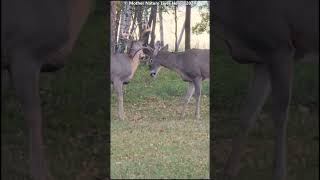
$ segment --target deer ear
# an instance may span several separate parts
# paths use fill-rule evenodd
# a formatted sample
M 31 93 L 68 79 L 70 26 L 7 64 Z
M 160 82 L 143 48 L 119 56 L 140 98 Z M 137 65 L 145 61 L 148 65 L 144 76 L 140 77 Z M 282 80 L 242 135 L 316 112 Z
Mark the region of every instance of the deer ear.
M 168 44 L 165 45 L 165 46 L 161 48 L 161 51 L 168 51 Z
M 154 46 L 156 49 L 160 49 L 161 47 L 161 42 L 159 41 L 157 41 Z
M 144 54 L 149 55 L 147 56 L 152 56 L 153 54 L 154 49 L 149 46 L 144 47 L 142 49 Z

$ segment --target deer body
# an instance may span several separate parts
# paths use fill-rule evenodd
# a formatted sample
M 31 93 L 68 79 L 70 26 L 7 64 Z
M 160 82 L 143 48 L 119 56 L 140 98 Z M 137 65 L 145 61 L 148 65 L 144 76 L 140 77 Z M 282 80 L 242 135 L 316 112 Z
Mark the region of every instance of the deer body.
M 39 77 L 41 71 L 54 71 L 60 69 L 66 62 L 81 29 L 90 11 L 91 0 L 70 0 L 66 1 L 34 0 L 29 1 L 19 0 L 1 0 L 1 66 L 2 70 L 8 70 L 18 97 L 22 104 L 22 109 L 28 122 L 30 135 L 29 134 L 30 154 L 30 174 L 34 180 L 44 180 L 49 178 L 44 157 L 42 135 L 42 124 L 41 109 L 39 91 Z
M 314 57 L 315 62 L 319 61 L 318 51 L 319 45 L 319 0 L 313 0 L 301 1 L 295 0 L 267 1 L 245 0 L 240 2 L 233 0 L 219 0 L 214 4 L 215 12 L 215 36 L 220 37 L 228 44 L 231 56 L 240 63 L 253 63 L 254 78 L 251 83 L 245 105 L 240 116 L 241 124 L 241 132 L 233 141 L 232 151 L 226 166 L 225 173 L 226 177 L 235 177 L 240 169 L 240 159 L 246 143 L 249 131 L 261 110 L 266 98 L 271 94 L 273 101 L 273 118 L 275 129 L 275 148 L 273 180 L 284 180 L 287 178 L 286 167 L 286 138 L 288 115 L 288 109 L 290 101 L 293 75 L 293 67 L 294 59 L 302 59 L 306 57 Z
M 118 54 L 114 53 L 111 57 L 111 83 L 112 81 L 117 96 L 118 106 L 118 116 L 120 120 L 123 120 L 125 116 L 124 112 L 123 103 L 123 84 L 127 84 L 133 77 L 140 63 L 140 58 L 144 55 L 143 50 L 142 41 L 134 41 L 130 50 L 129 54 Z
M 197 49 L 191 49 L 184 52 L 177 53 L 165 52 L 164 51 L 161 55 L 165 56 L 161 59 L 161 65 L 178 73 L 184 81 L 192 82 L 193 79 L 197 77 L 201 77 L 201 80 L 204 80 L 209 79 L 210 75 L 210 71 L 208 66 L 209 60 L 209 50 Z
M 183 106 L 181 117 L 184 118 L 185 114 L 186 107 L 189 102 L 192 95 L 195 91 L 196 105 L 196 112 L 195 110 L 196 119 L 200 119 L 200 107 L 201 85 L 202 81 L 210 78 L 209 52 L 209 50 L 201 49 L 189 49 L 184 52 L 176 53 L 171 53 L 164 48 L 157 52 L 153 58 L 151 70 L 150 75 L 155 77 L 159 71 L 161 66 L 163 66 L 178 73 L 181 76 L 182 80 L 189 82 L 189 87 L 185 96 Z
M 129 77 L 132 76 L 133 76 L 132 59 L 127 56 L 129 55 L 123 54 L 113 54 L 111 60 L 111 79 L 113 82 L 113 79 L 117 78 L 123 82 L 127 82 L 132 79 Z
M 133 40 L 132 35 L 127 33 L 122 33 L 121 37 L 125 40 L 128 51 L 127 53 L 113 53 L 111 57 L 111 70 L 110 68 L 111 81 L 115 90 L 117 96 L 118 112 L 118 117 L 120 120 L 124 120 L 125 114 L 124 115 L 123 98 L 123 84 L 127 84 L 133 77 L 140 63 L 140 58 L 145 56 L 143 50 L 148 48 L 144 46 L 144 41 L 149 34 L 151 30 L 149 27 L 145 27 L 141 35 L 141 40 Z
M 129 82 L 133 77 L 140 63 L 140 61 L 139 57 L 141 56 L 142 50 L 139 50 L 141 51 L 137 53 L 135 57 L 131 58 L 126 54 L 114 54 L 112 55 L 111 64 L 111 80 L 117 78 L 118 78 L 123 82 Z

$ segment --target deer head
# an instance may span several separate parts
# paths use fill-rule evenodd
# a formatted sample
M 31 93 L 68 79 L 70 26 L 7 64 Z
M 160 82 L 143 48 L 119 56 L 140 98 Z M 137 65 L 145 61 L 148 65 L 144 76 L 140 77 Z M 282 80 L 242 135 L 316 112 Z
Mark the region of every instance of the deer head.
M 141 51 L 141 54 L 139 51 L 142 50 L 145 51 L 145 50 L 150 51 L 154 51 L 148 47 L 144 46 L 146 38 L 149 34 L 151 31 L 151 27 L 150 29 L 147 25 L 144 30 L 140 39 L 141 40 L 136 40 L 134 39 L 132 34 L 127 33 L 123 33 L 122 36 L 126 41 L 126 45 L 128 48 L 128 53 L 130 57 L 133 57 L 139 52 L 139 57 L 140 58 L 145 57 L 145 54 Z
M 158 53 L 153 53 L 156 55 L 152 55 L 154 56 L 150 59 L 150 76 L 154 77 L 155 78 L 159 71 L 161 67 L 161 62 L 160 64 L 161 59 L 162 59 L 167 57 L 164 52 L 168 52 L 168 44 L 162 47 L 158 47 L 157 52 Z

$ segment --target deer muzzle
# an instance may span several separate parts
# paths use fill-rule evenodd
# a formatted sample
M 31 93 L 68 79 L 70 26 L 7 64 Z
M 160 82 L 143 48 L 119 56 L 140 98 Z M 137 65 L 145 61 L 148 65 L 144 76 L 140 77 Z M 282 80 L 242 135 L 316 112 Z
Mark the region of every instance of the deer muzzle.
M 157 73 L 156 71 L 152 70 L 150 72 L 150 76 L 154 78 L 156 77 Z

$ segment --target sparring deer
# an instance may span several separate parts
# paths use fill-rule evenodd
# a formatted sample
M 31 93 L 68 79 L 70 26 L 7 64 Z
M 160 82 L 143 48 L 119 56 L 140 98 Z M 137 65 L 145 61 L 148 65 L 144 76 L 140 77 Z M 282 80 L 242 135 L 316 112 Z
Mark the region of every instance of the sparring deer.
M 131 36 L 127 34 L 123 34 L 122 37 L 127 37 L 127 43 L 128 49 L 127 53 L 113 53 L 111 57 L 111 81 L 113 84 L 113 86 L 117 96 L 118 112 L 118 117 L 120 120 L 124 120 L 125 114 L 124 115 L 123 100 L 123 86 L 124 84 L 128 84 L 129 82 L 133 77 L 140 63 L 140 59 L 145 56 L 143 52 L 144 49 L 149 49 L 146 47 L 144 47 L 144 38 L 149 34 L 151 30 L 150 28 L 146 28 L 143 33 L 142 36 L 143 38 L 139 40 L 134 40 L 130 39 Z
M 302 1 L 296 0 L 271 0 L 267 1 L 247 0 L 240 1 L 230 0 L 219 0 L 214 2 L 214 35 L 218 38 L 222 38 L 229 47 L 231 56 L 237 61 L 241 63 L 249 63 L 253 64 L 253 68 L 254 76 L 249 89 L 247 98 L 240 117 L 241 123 L 241 130 L 239 135 L 233 139 L 232 151 L 225 169 L 225 177 L 230 178 L 235 177 L 238 173 L 240 166 L 240 159 L 246 143 L 249 131 L 256 120 L 268 95 L 271 94 L 273 105 L 273 118 L 275 130 L 275 139 L 273 180 L 285 180 L 287 176 L 286 169 L 286 148 L 288 112 L 291 94 L 293 74 L 293 65 L 295 59 L 304 59 L 310 57 L 314 57 L 314 62 L 319 62 L 319 55 L 318 51 L 319 45 L 319 0 L 313 0 Z
M 159 42 L 157 42 L 154 47 L 152 58 L 150 61 L 151 65 L 150 75 L 153 77 L 156 77 L 159 71 L 162 66 L 174 71 L 180 75 L 183 81 L 189 82 L 189 86 L 187 92 L 185 96 L 181 114 L 181 118 L 184 118 L 187 105 L 189 102 L 194 92 L 195 92 L 196 106 L 195 117 L 196 115 L 196 120 L 200 120 L 200 102 L 202 81 L 210 78 L 209 51 L 208 49 L 190 49 L 183 52 L 173 53 L 168 51 L 168 45 L 161 47 Z
M 91 0 L 70 0 L 62 1 L 40 0 L 32 0 L 28 1 L 20 0 L 1 0 L 1 71 L 8 70 L 12 80 L 17 95 L 21 102 L 23 111 L 29 126 L 29 131 L 30 175 L 35 180 L 45 180 L 49 178 L 49 172 L 46 166 L 43 148 L 41 109 L 39 91 L 39 81 L 40 71 L 44 72 L 55 71 L 61 68 L 66 63 L 81 29 L 89 14 L 91 6 Z

